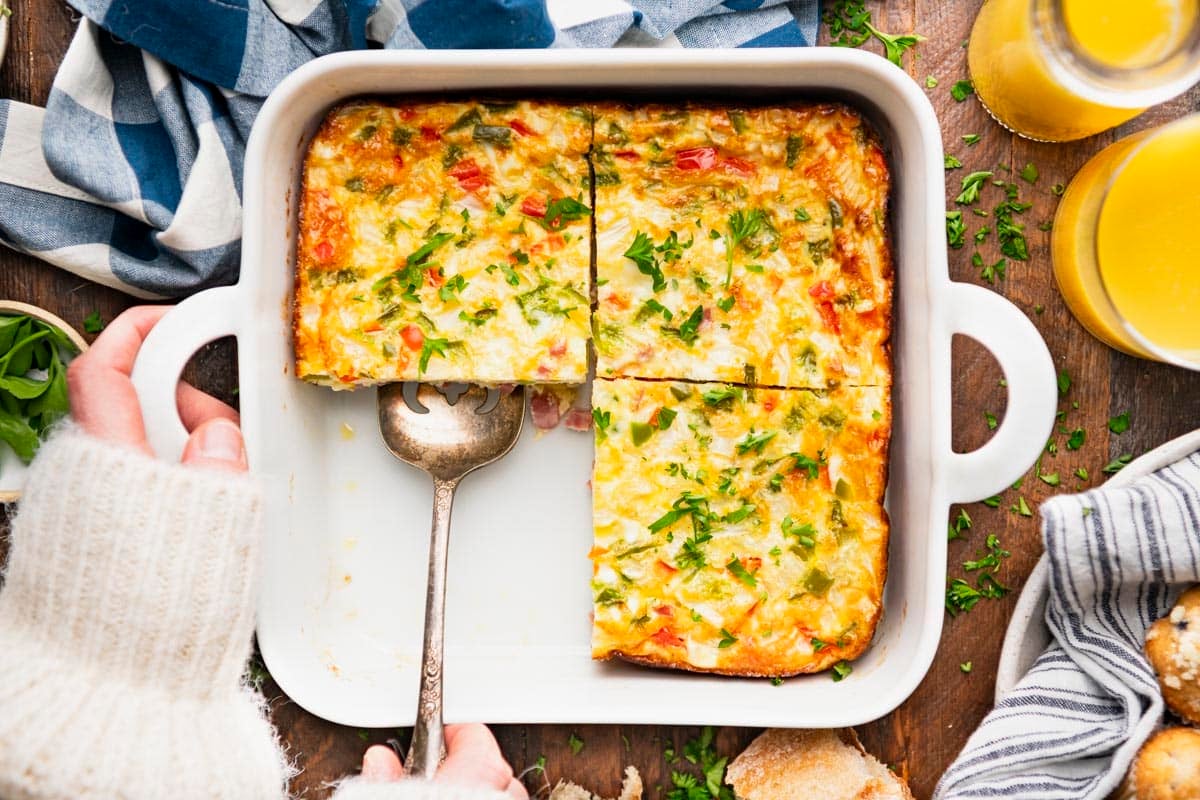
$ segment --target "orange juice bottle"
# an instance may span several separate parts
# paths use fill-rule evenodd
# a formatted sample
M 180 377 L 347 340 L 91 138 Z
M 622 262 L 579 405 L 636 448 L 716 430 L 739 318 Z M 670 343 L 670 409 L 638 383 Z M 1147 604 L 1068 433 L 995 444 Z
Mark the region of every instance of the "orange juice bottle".
M 973 26 L 967 60 L 977 96 L 996 120 L 1020 135 L 1043 141 L 1065 141 L 1086 137 L 1127 121 L 1146 108 L 1179 95 L 1200 79 L 1200 0 L 986 0 Z
M 1052 250 L 1055 275 L 1066 303 L 1077 318 L 1095 337 L 1127 353 L 1200 369 L 1200 113 L 1124 139 L 1099 152 L 1075 177 L 1063 197 L 1053 225 Z

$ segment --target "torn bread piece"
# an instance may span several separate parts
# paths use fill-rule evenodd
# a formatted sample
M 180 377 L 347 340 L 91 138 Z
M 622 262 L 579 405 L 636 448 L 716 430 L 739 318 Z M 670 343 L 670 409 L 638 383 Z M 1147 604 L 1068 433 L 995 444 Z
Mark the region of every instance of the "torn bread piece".
M 730 764 L 725 777 L 740 800 L 808 800 L 819 797 L 823 800 L 912 800 L 913 796 L 904 781 L 863 749 L 852 729 L 810 730 L 770 729 L 759 736 Z
M 560 781 L 558 785 L 552 790 L 549 796 L 549 800 L 604 800 L 599 795 L 595 795 L 587 790 L 573 783 Z M 643 783 L 636 767 L 628 766 L 625 771 L 620 796 L 615 800 L 641 800 L 643 793 Z

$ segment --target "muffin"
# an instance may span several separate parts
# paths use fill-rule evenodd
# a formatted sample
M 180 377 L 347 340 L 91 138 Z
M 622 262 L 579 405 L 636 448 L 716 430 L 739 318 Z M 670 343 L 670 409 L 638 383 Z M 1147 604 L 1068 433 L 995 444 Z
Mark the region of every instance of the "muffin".
M 1194 724 L 1200 724 L 1200 586 L 1189 589 L 1181 596 L 1169 614 L 1152 625 L 1147 633 L 1145 652 L 1157 676 L 1168 708 L 1184 720 Z
M 1200 731 L 1183 727 L 1173 727 L 1161 731 L 1151 738 L 1140 750 L 1117 796 L 1118 800 L 1197 800 L 1200 796 Z

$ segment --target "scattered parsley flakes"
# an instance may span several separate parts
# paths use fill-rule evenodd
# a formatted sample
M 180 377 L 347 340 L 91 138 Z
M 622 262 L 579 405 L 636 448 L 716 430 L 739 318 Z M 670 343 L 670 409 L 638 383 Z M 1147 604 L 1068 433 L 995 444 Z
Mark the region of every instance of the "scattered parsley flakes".
M 1049 486 L 1056 487 L 1060 486 L 1060 478 L 1058 473 L 1043 473 L 1038 475 L 1038 478 Z
M 1124 454 L 1111 461 L 1102 468 L 1102 473 L 1111 475 L 1118 472 L 1130 463 L 1132 459 L 1132 454 Z
M 823 15 L 823 20 L 829 28 L 830 45 L 844 47 L 859 47 L 873 36 L 883 44 L 887 59 L 897 66 L 902 66 L 902 54 L 926 38 L 919 34 L 893 35 L 881 31 L 871 24 L 871 12 L 865 8 L 865 0 L 837 0 Z
M 996 430 L 998 423 L 996 416 L 990 412 L 986 411 L 985 410 L 984 415 L 987 426 L 989 430 Z
M 1059 373 L 1057 377 L 1057 385 L 1060 396 L 1065 396 L 1068 392 L 1072 384 L 1071 378 L 1067 370 L 1063 369 Z
M 85 317 L 82 324 L 85 332 L 90 333 L 98 333 L 104 330 L 105 325 L 98 311 L 94 311 Z
M 718 643 L 718 649 L 724 649 L 730 647 L 738 641 L 737 637 L 724 628 L 720 628 L 720 632 L 723 638 Z
M 747 586 L 753 588 L 757 587 L 757 581 L 754 575 L 746 569 L 742 562 L 734 555 L 728 564 L 726 564 L 726 569 L 740 581 Z
M 1061 183 L 1057 183 L 1052 186 L 1051 191 L 1052 194 L 1057 197 L 1062 197 L 1065 192 L 1065 185 Z
M 568 745 L 573 755 L 578 755 L 584 748 L 585 744 L 583 740 L 576 735 L 576 733 L 572 732 L 569 737 L 568 741 Z
M 1074 473 L 1075 477 L 1081 480 L 1085 481 L 1089 479 L 1089 472 L 1085 467 L 1081 467 L 1076 469 Z
M 978 201 L 980 189 L 988 179 L 992 177 L 994 173 L 990 171 L 976 171 L 965 176 L 962 180 L 960 194 L 956 197 L 955 202 L 961 205 L 971 205 Z
M 972 146 L 976 144 L 981 140 L 981 136 L 978 134 L 966 134 L 961 137 L 963 142 L 968 146 Z
M 852 666 L 848 661 L 842 660 L 832 666 L 832 678 L 834 682 L 839 682 L 848 676 L 852 673 Z
M 1020 177 L 1027 182 L 1031 184 L 1035 184 L 1039 177 L 1039 173 L 1035 165 L 1030 162 L 1019 172 Z
M 639 272 L 652 278 L 652 289 L 656 294 L 666 288 L 666 280 L 661 268 L 655 256 L 653 243 L 649 236 L 642 232 L 637 232 L 633 241 L 623 255 L 635 263 Z
M 925 80 L 925 84 L 926 88 L 936 88 L 938 84 L 938 80 L 935 76 L 929 75 Z
M 981 502 L 985 505 L 992 508 L 998 508 L 1001 503 L 1001 497 L 998 495 L 994 495 L 990 497 L 985 499 Z
M 1013 510 L 1021 516 L 1026 517 L 1032 517 L 1032 512 L 1025 499 L 1023 496 L 1019 496 L 1017 504 L 1013 506 Z
M 950 92 L 953 99 L 958 102 L 963 102 L 974 93 L 974 88 L 971 80 L 958 80 L 951 88 Z
M 1066 444 L 1067 449 L 1072 451 L 1080 449 L 1086 441 L 1086 432 L 1081 428 L 1075 428 L 1070 434 Z
M 969 674 L 973 669 L 973 665 L 971 661 L 967 661 L 960 664 L 960 668 L 961 672 L 965 674 Z
M 1121 434 L 1128 430 L 1130 426 L 1130 416 L 1129 412 L 1124 412 L 1109 419 L 1108 424 L 1108 429 L 1115 434 Z
M 964 538 L 963 533 L 972 527 L 972 521 L 965 509 L 960 508 L 958 516 L 952 522 L 948 524 L 948 540 L 952 540 Z
M 963 166 L 962 162 L 956 156 L 949 154 L 944 154 L 944 166 L 946 170 L 957 169 Z
M 946 229 L 948 245 L 952 248 L 961 248 L 965 242 L 965 226 L 961 211 L 948 211 L 946 214 Z

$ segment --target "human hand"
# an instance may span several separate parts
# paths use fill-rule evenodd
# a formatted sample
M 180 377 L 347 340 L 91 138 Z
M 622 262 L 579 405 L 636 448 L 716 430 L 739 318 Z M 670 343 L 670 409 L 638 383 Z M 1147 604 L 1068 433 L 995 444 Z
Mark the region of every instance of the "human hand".
M 89 349 L 71 362 L 67 372 L 68 390 L 72 416 L 85 432 L 97 438 L 125 445 L 152 456 L 153 452 L 147 440 L 141 408 L 130 376 L 138 351 L 149 332 L 171 307 L 167 306 L 138 306 L 127 310 L 110 323 Z M 235 471 L 246 471 L 247 465 L 237 412 L 228 405 L 180 381 L 176 397 L 181 419 L 190 435 L 182 456 L 182 463 Z
M 445 732 L 447 755 L 437 772 L 434 782 L 497 790 L 516 800 L 527 800 L 528 794 L 523 785 L 514 776 L 513 770 L 501 753 L 495 739 L 487 727 L 481 724 L 446 725 Z M 384 745 L 376 745 L 369 748 L 363 756 L 362 778 L 369 781 L 380 782 L 396 781 L 404 777 L 403 765 L 391 748 Z

